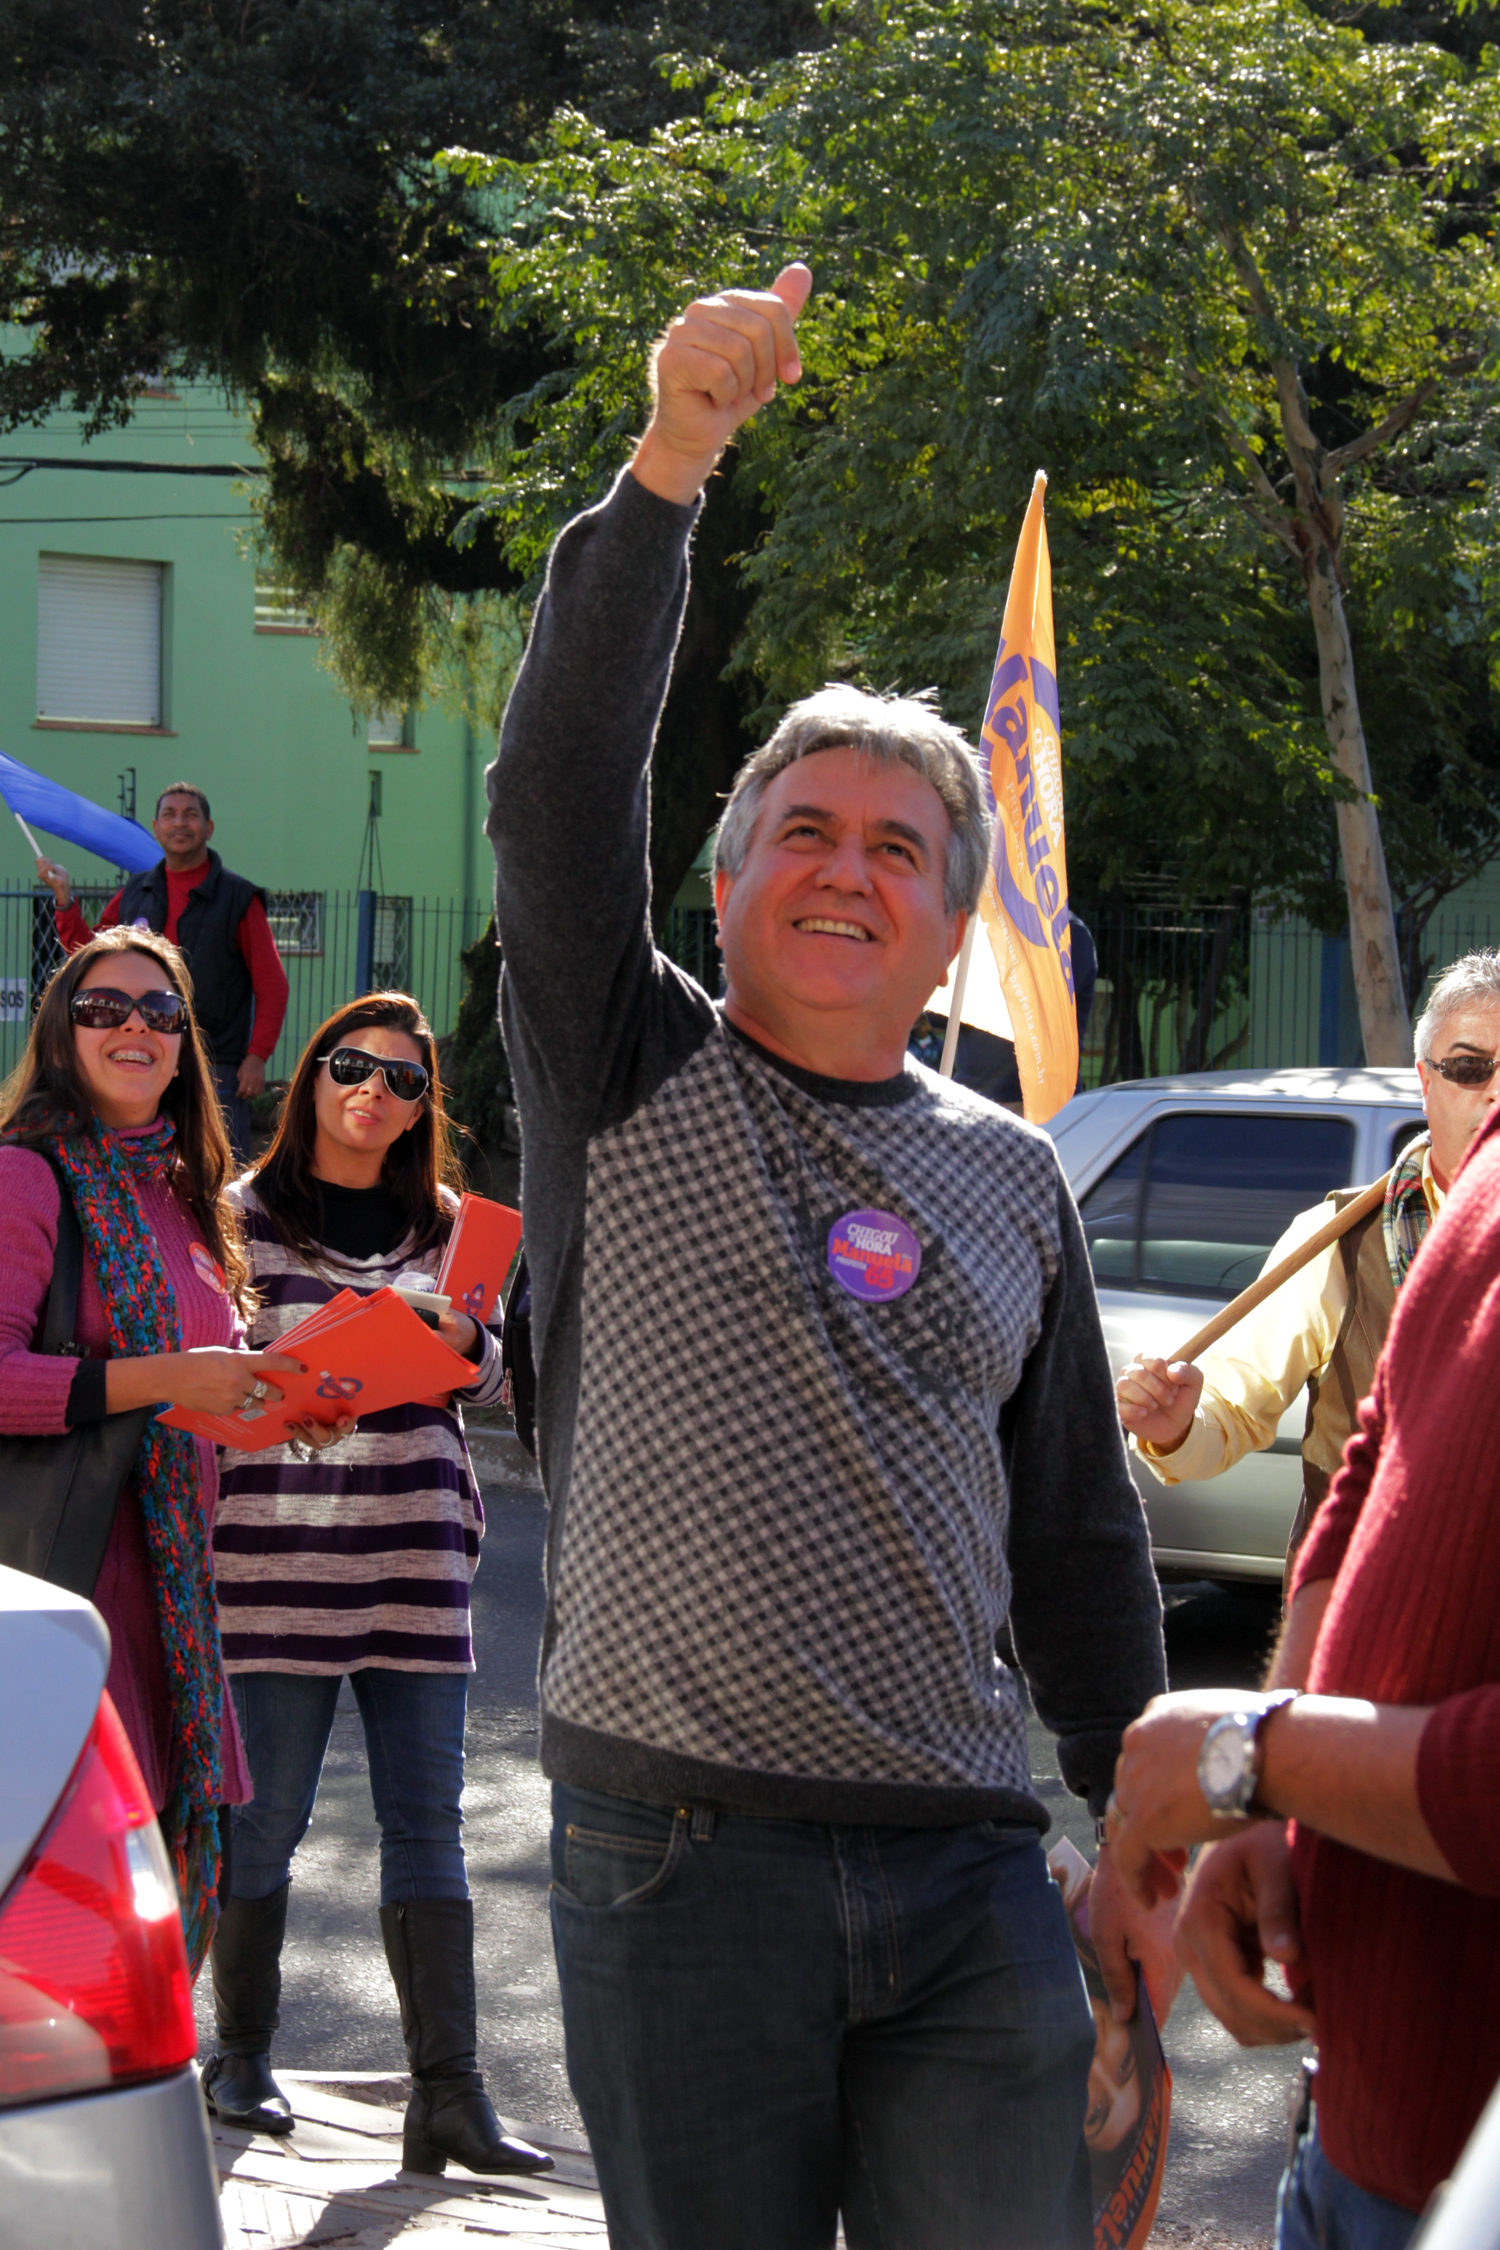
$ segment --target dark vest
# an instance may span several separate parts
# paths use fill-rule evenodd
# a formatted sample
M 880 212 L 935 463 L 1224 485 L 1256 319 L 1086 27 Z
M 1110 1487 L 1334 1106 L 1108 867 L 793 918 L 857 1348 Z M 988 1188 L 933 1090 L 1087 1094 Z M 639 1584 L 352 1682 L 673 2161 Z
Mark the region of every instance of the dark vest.
M 195 1013 L 212 1062 L 239 1065 L 248 1051 L 253 1015 L 253 989 L 249 971 L 236 943 L 240 926 L 253 900 L 266 904 L 266 891 L 225 868 L 217 852 L 208 852 L 209 871 L 190 894 L 178 923 L 177 942 L 187 958 L 193 976 Z M 167 909 L 165 861 L 148 871 L 131 877 L 120 894 L 119 921 L 124 926 L 143 920 L 158 934 L 164 931 Z
M 1349 1292 L 1346 1308 L 1327 1368 L 1308 1382 L 1308 1408 L 1303 1440 L 1303 1493 L 1288 1548 L 1287 1580 L 1298 1549 L 1337 1472 L 1348 1439 L 1358 1427 L 1357 1407 L 1373 1388 L 1374 1371 L 1394 1312 L 1396 1295 L 1384 1239 L 1382 1207 L 1378 1207 L 1340 1237 L 1335 1247 L 1342 1261 Z M 1327 1199 L 1335 1211 L 1343 1209 L 1364 1190 L 1352 1188 L 1333 1192 Z

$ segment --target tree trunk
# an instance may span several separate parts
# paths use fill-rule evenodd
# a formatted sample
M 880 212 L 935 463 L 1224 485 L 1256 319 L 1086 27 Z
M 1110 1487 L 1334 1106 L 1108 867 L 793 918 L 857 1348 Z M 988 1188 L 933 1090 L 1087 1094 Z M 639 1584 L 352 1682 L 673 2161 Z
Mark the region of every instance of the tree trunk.
M 1357 800 L 1339 802 L 1335 810 L 1348 899 L 1352 964 L 1366 1061 L 1370 1065 L 1409 1065 L 1413 1058 L 1412 1032 L 1401 975 L 1394 916 L 1359 707 L 1348 626 L 1328 547 L 1320 542 L 1307 569 L 1308 594 L 1319 651 L 1322 705 L 1335 768 L 1361 793 Z
M 1275 347 L 1273 337 L 1286 331 L 1242 234 L 1225 229 L 1222 239 L 1239 273 L 1270 351 L 1284 438 L 1295 481 L 1295 529 L 1282 514 L 1282 502 L 1253 453 L 1242 444 L 1237 448 L 1271 513 L 1259 518 L 1301 561 L 1318 646 L 1322 705 L 1334 766 L 1360 793 L 1357 799 L 1336 804 L 1337 823 L 1348 898 L 1352 963 L 1367 1065 L 1407 1065 L 1414 1059 L 1411 1026 L 1401 975 L 1395 924 L 1355 680 L 1353 654 L 1340 592 L 1337 558 L 1342 536 L 1343 508 L 1338 489 L 1337 462 L 1364 456 L 1351 446 L 1330 459 L 1312 427 L 1306 395 L 1295 363 Z M 1380 443 L 1407 426 L 1425 394 L 1420 387 L 1398 414 L 1380 426 Z

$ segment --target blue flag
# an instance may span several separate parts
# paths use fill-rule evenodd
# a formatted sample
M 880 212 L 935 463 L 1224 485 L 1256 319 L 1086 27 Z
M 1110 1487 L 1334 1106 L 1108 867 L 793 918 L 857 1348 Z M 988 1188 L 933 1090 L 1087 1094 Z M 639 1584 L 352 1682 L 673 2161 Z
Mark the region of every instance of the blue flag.
M 11 811 L 47 834 L 97 854 L 102 860 L 136 873 L 153 868 L 162 858 L 162 850 L 148 830 L 135 821 L 104 808 L 0 752 L 0 796 Z

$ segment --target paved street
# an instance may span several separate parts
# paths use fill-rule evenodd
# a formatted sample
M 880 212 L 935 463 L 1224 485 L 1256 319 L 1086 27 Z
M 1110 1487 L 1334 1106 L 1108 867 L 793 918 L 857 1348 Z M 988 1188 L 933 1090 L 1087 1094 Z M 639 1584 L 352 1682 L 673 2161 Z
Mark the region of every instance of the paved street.
M 582 2135 L 567 2083 L 547 1920 L 547 1792 L 535 1762 L 534 1663 L 541 1617 L 542 1498 L 513 1439 L 476 1435 L 489 1523 L 475 1601 L 478 1672 L 471 1688 L 466 1836 L 478 1928 L 481 2058 L 494 2099 L 506 2116 L 567 2139 Z M 348 1694 L 341 1702 L 314 1825 L 299 1857 L 285 1960 L 285 1992 L 275 2060 L 289 2069 L 337 2073 L 400 2073 L 405 2062 L 377 1925 L 378 1872 L 360 1726 Z M 1175 2077 L 1171 2158 L 1154 2240 L 1195 2250 L 1268 2245 L 1284 2138 L 1285 2088 L 1295 2069 L 1296 2050 L 1242 2054 L 1206 2013 L 1189 1984 L 1178 1999 L 1165 2038 Z M 1198 1587 L 1169 1592 L 1169 1651 L 1174 1685 L 1255 1679 L 1276 1614 L 1273 1600 Z M 1091 1849 L 1091 1825 L 1059 1780 L 1049 1737 L 1033 1726 L 1033 1760 L 1046 1800 L 1077 1844 Z M 200 2025 L 209 2028 L 206 1977 L 199 1994 Z

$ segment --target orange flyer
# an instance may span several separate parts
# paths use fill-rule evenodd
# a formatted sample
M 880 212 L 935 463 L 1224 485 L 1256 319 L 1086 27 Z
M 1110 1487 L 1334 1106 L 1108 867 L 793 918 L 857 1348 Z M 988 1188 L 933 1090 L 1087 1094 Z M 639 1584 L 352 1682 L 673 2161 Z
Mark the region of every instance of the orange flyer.
M 266 1347 L 268 1351 L 303 1361 L 305 1372 L 274 1378 L 282 1397 L 223 1416 L 173 1406 L 157 1420 L 247 1453 L 287 1442 L 295 1424 L 310 1417 L 330 1426 L 347 1412 L 362 1417 L 471 1384 L 475 1367 L 446 1344 L 388 1287 L 364 1297 L 346 1289 Z
M 477 1195 L 465 1194 L 438 1274 L 432 1286 L 435 1293 L 448 1296 L 455 1311 L 462 1311 L 484 1325 L 493 1319 L 498 1308 L 503 1286 L 521 1239 L 522 1221 L 519 1211 Z

